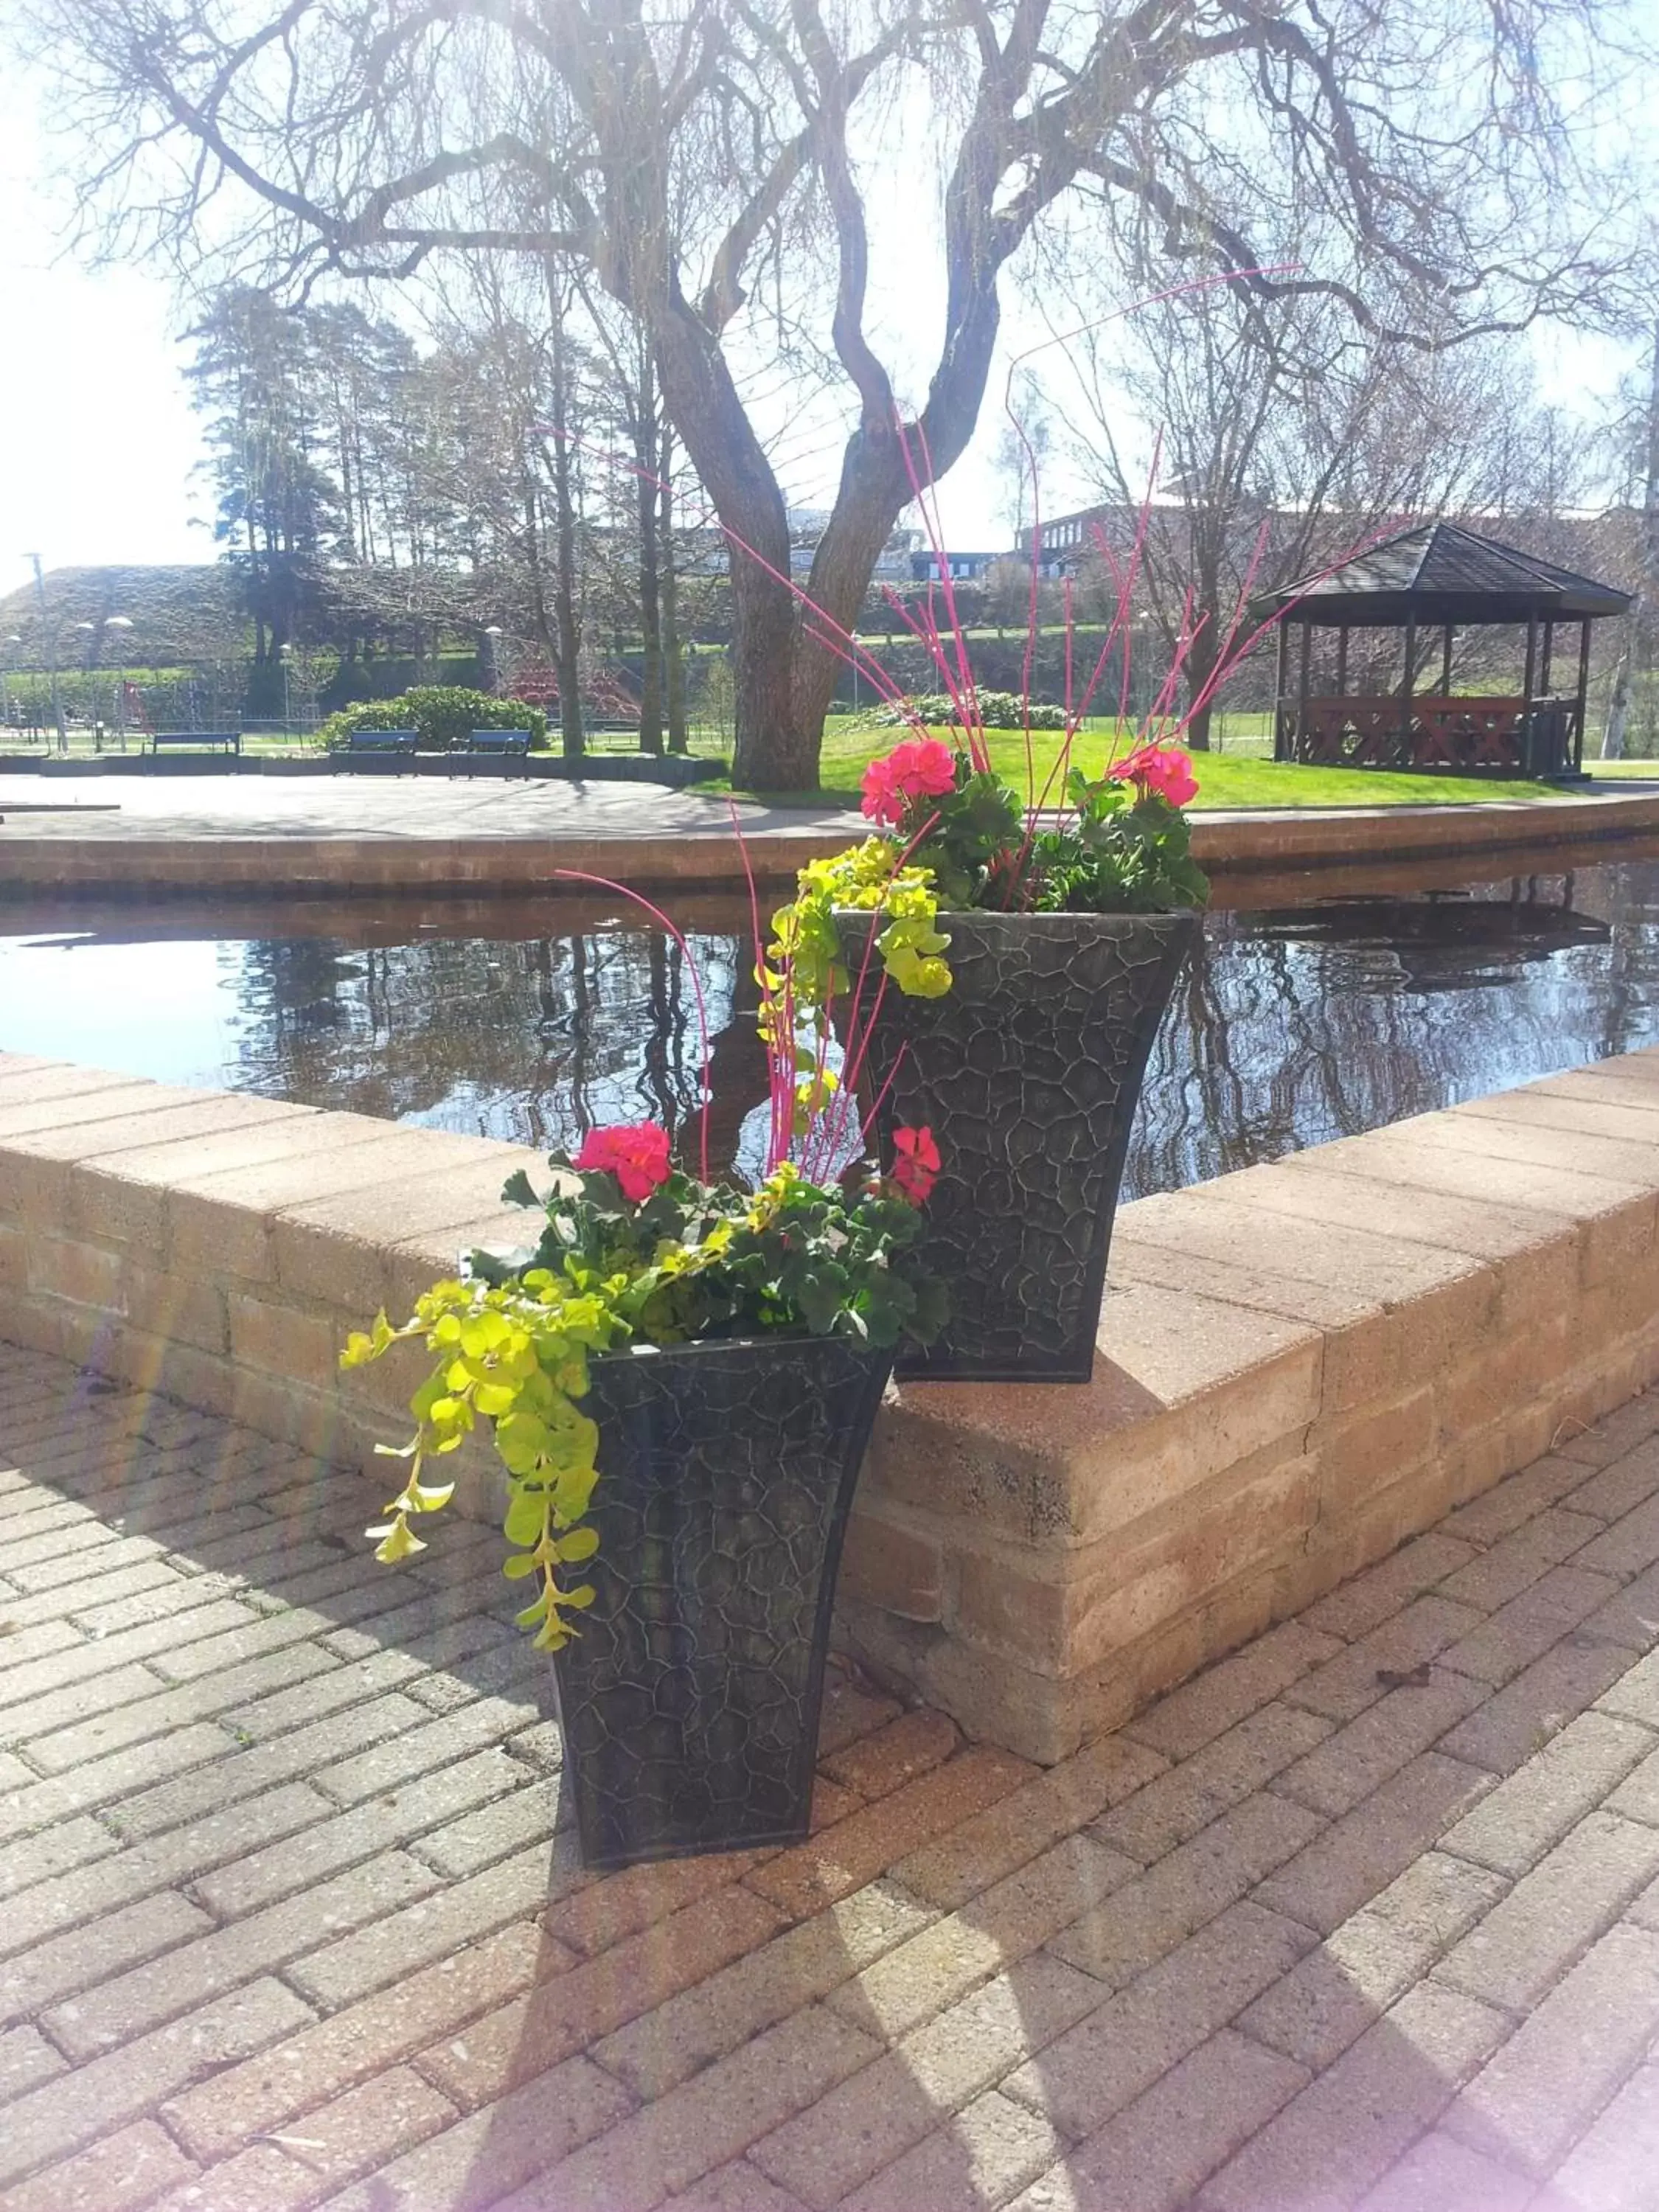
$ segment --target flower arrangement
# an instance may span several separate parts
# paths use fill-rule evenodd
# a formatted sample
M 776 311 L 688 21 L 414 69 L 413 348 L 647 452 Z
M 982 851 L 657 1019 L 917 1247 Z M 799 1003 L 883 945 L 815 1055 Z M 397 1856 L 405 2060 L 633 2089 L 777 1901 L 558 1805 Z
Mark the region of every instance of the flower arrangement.
M 1080 766 L 1063 765 L 1064 805 L 1050 811 L 1024 803 L 997 775 L 988 757 L 921 733 L 866 767 L 861 810 L 879 834 L 799 871 L 795 899 L 775 915 L 768 957 L 771 977 L 802 1013 L 823 1014 L 850 984 L 836 917 L 838 911 L 878 912 L 882 924 L 873 943 L 887 978 L 906 996 L 938 997 L 950 989 L 949 937 L 937 927 L 940 908 L 986 908 L 1006 912 L 1158 912 L 1206 903 L 1208 880 L 1190 857 L 1190 830 L 1182 811 L 1199 789 L 1190 757 L 1177 746 L 1148 738 L 1092 779 Z
M 866 1160 L 842 1176 L 830 1170 L 848 1147 L 850 1099 L 822 1056 L 796 1044 L 791 1009 L 775 987 L 769 994 L 769 1059 L 773 1103 L 766 1171 L 753 1190 L 708 1175 L 705 1103 L 699 1174 L 675 1166 L 669 1133 L 655 1123 L 591 1129 L 575 1154 L 551 1153 L 552 1188 L 540 1195 L 521 1171 L 505 1185 L 504 1201 L 540 1210 L 544 1222 L 535 1245 L 504 1256 L 475 1252 L 457 1276 L 435 1283 L 396 1328 L 381 1311 L 368 1331 L 350 1336 L 340 1364 L 356 1368 L 405 1340 L 422 1340 L 435 1362 L 411 1400 L 415 1436 L 392 1455 L 409 1462 L 407 1480 L 368 1534 L 379 1560 L 393 1565 L 425 1547 L 413 1524 L 448 1503 L 455 1485 L 428 1480 L 429 1462 L 455 1451 L 482 1425 L 509 1477 L 507 1577 L 537 1585 L 517 1618 L 541 1650 L 559 1650 L 594 1597 L 592 1584 L 567 1577 L 598 1550 L 598 1534 L 584 1523 L 599 1474 L 599 1430 L 581 1409 L 592 1358 L 629 1350 L 777 1334 L 848 1337 L 878 1349 L 932 1340 L 945 1318 L 945 1292 L 916 1261 L 920 1215 L 942 1163 L 930 1129 L 899 1129 L 889 1170 Z M 641 900 L 653 915 L 690 952 L 665 915 Z M 699 985 L 706 1097 L 708 1046 Z
M 1170 657 L 1148 709 L 1133 727 L 1129 713 L 1134 614 L 1148 509 L 1122 559 L 1097 529 L 1096 550 L 1112 580 L 1114 599 L 1097 657 L 1080 684 L 1073 683 L 1075 632 L 1070 580 L 1065 585 L 1066 704 L 1050 709 L 1030 702 L 1029 673 L 1036 641 L 1039 531 L 1033 530 L 1026 682 L 1021 696 L 978 690 L 942 541 L 920 471 L 910 463 L 911 479 L 941 578 L 938 594 L 913 607 L 889 592 L 889 602 L 928 653 L 941 690 L 908 698 L 857 639 L 821 617 L 815 629 L 884 700 L 877 720 L 909 733 L 862 774 L 862 811 L 876 833 L 861 843 L 800 870 L 795 898 L 775 915 L 768 956 L 771 975 L 802 1012 L 821 1019 L 849 983 L 836 913 L 874 910 L 882 919 L 873 945 L 886 978 L 908 997 L 939 997 L 950 990 L 949 937 L 937 927 L 940 910 L 1150 914 L 1203 906 L 1209 883 L 1192 858 L 1185 810 L 1199 791 L 1191 757 L 1178 742 L 1270 624 L 1243 629 L 1255 562 L 1223 636 L 1207 641 L 1209 672 L 1183 709 L 1179 703 L 1188 663 L 1205 629 L 1188 601 Z M 1025 790 L 1018 792 L 1000 771 L 988 732 L 1012 727 L 1024 732 Z M 1109 735 L 1094 772 L 1083 763 L 1086 725 L 1110 674 Z M 1041 769 L 1034 732 L 1058 731 L 1047 768 Z

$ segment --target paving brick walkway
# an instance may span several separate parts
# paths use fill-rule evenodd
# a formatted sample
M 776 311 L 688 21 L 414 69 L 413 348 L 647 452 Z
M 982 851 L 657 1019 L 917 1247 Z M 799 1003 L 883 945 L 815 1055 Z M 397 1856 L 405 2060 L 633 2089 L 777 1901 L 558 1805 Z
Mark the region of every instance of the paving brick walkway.
M 74 842 L 134 839 L 383 837 L 416 841 L 481 836 L 514 839 L 731 836 L 731 818 L 725 799 L 636 782 L 364 775 L 280 777 L 216 776 L 36 776 L 0 774 L 0 811 L 12 836 Z M 859 835 L 866 826 L 856 812 L 823 805 L 781 809 L 744 800 L 741 812 L 745 836 L 766 836 L 829 828 Z
M 968 2212 L 1012 2204 L 1022 2212 L 1653 2212 L 1659 2191 L 1659 1394 L 1641 1399 L 1059 1768 L 1042 1772 L 837 1674 L 828 1706 L 816 1838 L 801 1848 L 584 1878 L 563 1825 L 544 1667 L 511 1629 L 493 1532 L 458 1522 L 435 1553 L 394 1576 L 362 1556 L 363 1486 L 247 1432 L 0 1345 L 0 2197 L 6 2212 Z

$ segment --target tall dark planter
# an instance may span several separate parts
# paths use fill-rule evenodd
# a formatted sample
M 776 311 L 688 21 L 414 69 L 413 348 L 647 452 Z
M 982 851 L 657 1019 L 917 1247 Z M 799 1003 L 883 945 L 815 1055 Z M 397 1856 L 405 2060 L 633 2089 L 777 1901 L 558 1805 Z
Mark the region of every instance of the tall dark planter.
M 581 1571 L 598 1592 L 576 1640 L 556 1656 L 568 1777 L 574 1785 L 584 1861 L 593 1867 L 800 1840 L 807 1832 L 834 1585 L 853 1492 L 891 1359 L 844 1340 L 775 1337 L 609 1357 L 593 1362 L 584 1408 L 599 1425 L 600 1476 L 590 1518 L 600 1538 L 598 1556 Z
M 940 915 L 954 981 L 948 994 L 930 1001 L 885 990 L 870 1041 L 869 1074 L 877 1092 L 892 1079 L 878 1115 L 884 1138 L 895 1125 L 931 1125 L 941 1149 L 943 1169 L 926 1210 L 927 1233 L 920 1257 L 948 1284 L 952 1318 L 930 1349 L 902 1355 L 896 1371 L 915 1378 L 1073 1382 L 1089 1379 L 1125 1151 L 1148 1056 L 1178 973 L 1202 926 L 1196 914 L 1009 915 L 970 910 Z M 868 924 L 842 917 L 849 957 Z

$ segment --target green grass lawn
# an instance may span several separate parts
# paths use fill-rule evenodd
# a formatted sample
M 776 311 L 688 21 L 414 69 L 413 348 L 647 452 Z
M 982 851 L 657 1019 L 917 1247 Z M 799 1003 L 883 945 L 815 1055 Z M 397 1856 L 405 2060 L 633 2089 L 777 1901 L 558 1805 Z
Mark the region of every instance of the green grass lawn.
M 1328 769 L 1278 763 L 1252 754 L 1224 751 L 1194 757 L 1200 789 L 1194 811 L 1462 804 L 1480 801 L 1547 799 L 1560 794 L 1538 782 L 1360 769 Z M 840 715 L 827 723 L 821 761 L 822 788 L 806 793 L 766 796 L 771 804 L 859 804 L 861 771 L 870 759 L 890 750 L 903 732 L 874 726 L 869 719 Z M 988 732 L 995 765 L 1016 790 L 1024 787 L 1027 772 L 1025 737 L 1018 731 Z M 1103 764 L 1109 750 L 1108 724 L 1091 724 L 1073 746 L 1072 760 L 1092 772 Z M 1033 732 L 1032 742 L 1039 793 L 1053 768 L 1060 740 L 1054 732 Z M 728 788 L 725 782 L 698 787 L 711 793 Z M 1265 722 L 1266 717 L 1237 717 L 1240 723 Z M 1258 737 L 1255 731 L 1241 731 L 1247 743 Z

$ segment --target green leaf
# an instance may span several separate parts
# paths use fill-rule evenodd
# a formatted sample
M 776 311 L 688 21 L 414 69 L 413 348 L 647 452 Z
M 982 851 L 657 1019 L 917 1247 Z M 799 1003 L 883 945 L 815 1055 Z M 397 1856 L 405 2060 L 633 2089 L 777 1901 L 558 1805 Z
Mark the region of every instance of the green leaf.
M 578 1527 L 558 1540 L 557 1549 L 562 1562 L 573 1563 L 592 1557 L 599 1549 L 599 1538 L 597 1531 L 590 1527 Z
M 526 1171 L 520 1169 L 508 1177 L 502 1188 L 501 1201 L 504 1204 L 535 1208 L 540 1202 Z
M 369 1535 L 381 1537 L 374 1553 L 376 1559 L 383 1564 L 394 1565 L 428 1548 L 423 1540 L 414 1536 L 403 1518 L 399 1516 L 391 1523 L 368 1532 Z
M 503 1564 L 503 1573 L 507 1579 L 518 1580 L 526 1578 L 535 1571 L 537 1563 L 530 1553 L 517 1553 L 509 1555 Z
M 526 1548 L 539 1542 L 544 1530 L 547 1505 L 546 1494 L 515 1486 L 507 1509 L 504 1522 L 504 1532 L 509 1543 Z

